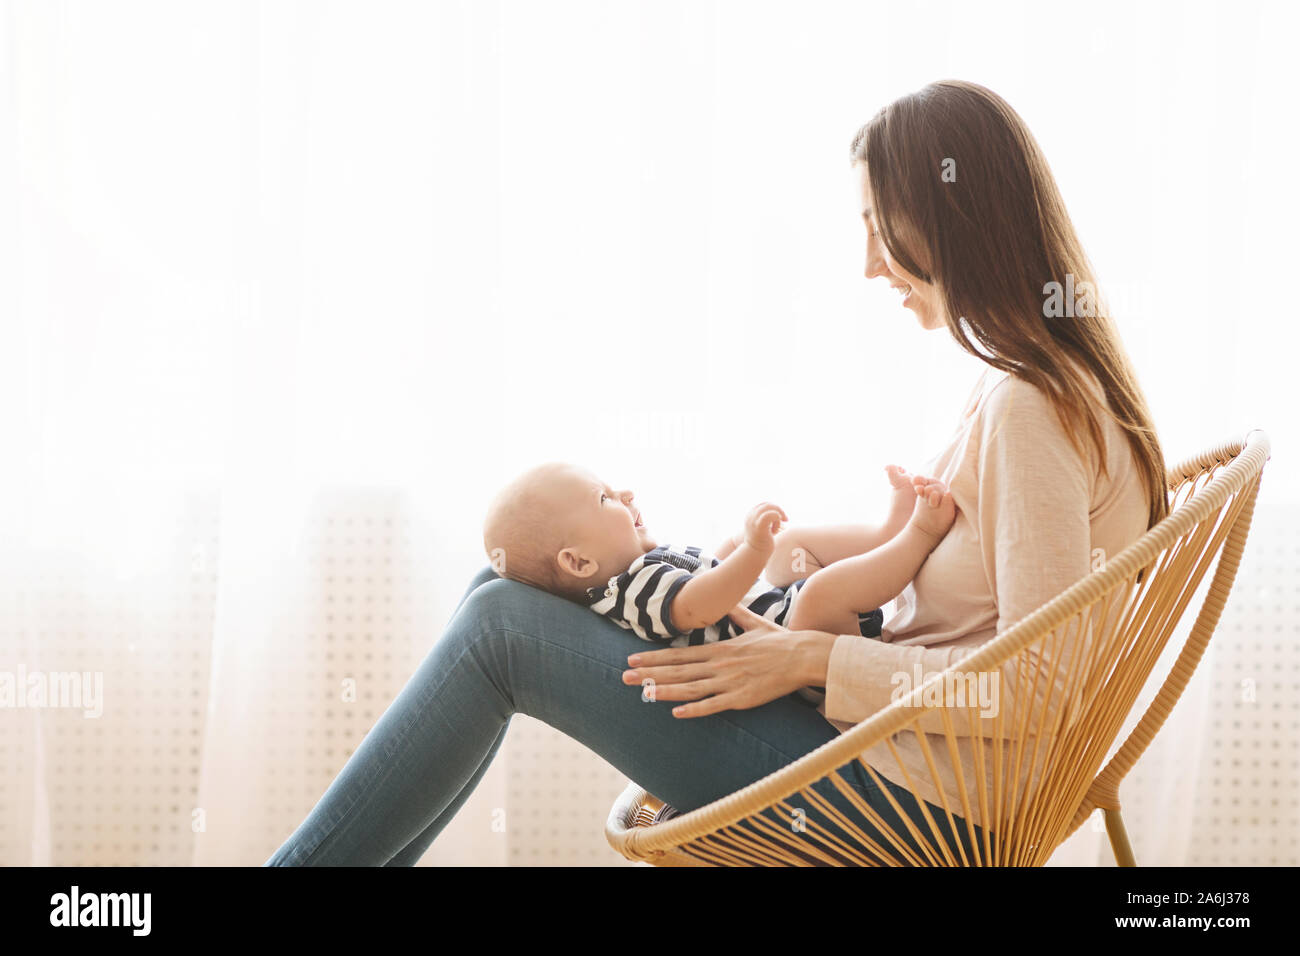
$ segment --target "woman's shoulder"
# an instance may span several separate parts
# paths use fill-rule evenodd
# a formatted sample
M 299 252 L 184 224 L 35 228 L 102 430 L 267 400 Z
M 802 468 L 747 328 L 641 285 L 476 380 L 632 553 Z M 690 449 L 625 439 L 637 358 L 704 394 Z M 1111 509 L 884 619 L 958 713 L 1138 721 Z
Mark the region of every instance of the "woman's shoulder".
M 986 391 L 986 398 L 980 410 L 984 418 L 996 420 L 1006 416 L 1013 416 L 1022 421 L 1036 421 L 1044 423 L 1056 423 L 1056 428 L 1065 438 L 1065 425 L 1061 421 L 1057 405 L 1047 389 L 1026 377 L 1009 372 L 1001 372 Z M 1075 361 L 1074 365 L 1080 380 L 1102 412 L 1107 411 L 1105 393 L 1095 376 Z
M 1046 389 L 1023 377 L 1009 372 L 991 388 L 978 414 L 979 419 L 974 428 L 978 453 L 975 459 L 976 470 L 981 471 L 993 460 L 1021 474 L 1041 468 L 1052 469 L 1065 462 L 1073 462 L 1094 486 L 1100 471 L 1103 458 L 1110 459 L 1117 444 L 1116 426 L 1105 405 L 1104 392 L 1089 373 L 1085 380 L 1099 406 L 1104 442 L 1100 455 L 1087 437 L 1074 435 L 1079 426 L 1073 425 Z M 1086 439 L 1078 443 L 1077 436 Z
M 1009 422 L 1022 427 L 1036 427 L 1040 430 L 1050 431 L 1052 422 L 1059 422 L 1057 411 L 1052 399 L 1044 389 L 1027 379 L 1012 373 L 1003 372 L 999 374 L 990 384 L 976 413 L 982 425 L 984 434 L 988 436 Z
M 1033 462 L 1058 457 L 1076 462 L 1089 474 L 1098 493 L 1113 485 L 1122 486 L 1132 484 L 1129 473 L 1135 471 L 1131 448 L 1121 425 L 1111 412 L 1102 385 L 1092 373 L 1080 367 L 1081 380 L 1093 399 L 1104 446 L 1098 450 L 1086 434 L 1074 435 L 1082 425 L 1071 424 L 1045 389 L 1021 376 L 1007 374 L 990 390 L 980 412 L 981 420 L 978 427 L 982 452 L 995 442 L 1025 467 L 1033 467 Z

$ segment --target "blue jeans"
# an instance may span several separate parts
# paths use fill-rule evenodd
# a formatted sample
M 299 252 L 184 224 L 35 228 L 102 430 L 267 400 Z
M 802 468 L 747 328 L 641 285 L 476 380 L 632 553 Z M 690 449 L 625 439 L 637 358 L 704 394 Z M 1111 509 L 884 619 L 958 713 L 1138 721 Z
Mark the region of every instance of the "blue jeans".
M 513 715 L 521 712 L 546 723 L 576 740 L 682 813 L 696 809 L 774 772 L 837 736 L 836 729 L 796 693 L 755 708 L 686 719 L 672 717 L 670 702 L 643 702 L 641 688 L 621 682 L 629 654 L 648 649 L 646 643 L 618 625 L 566 600 L 497 576 L 487 567 L 477 575 L 445 631 L 399 695 L 372 728 L 309 815 L 268 861 L 266 865 L 414 865 L 468 798 L 498 751 Z M 891 824 L 903 830 L 893 809 L 859 762 L 841 767 L 842 777 Z M 815 789 L 866 830 L 861 817 L 827 780 Z M 918 821 L 922 819 L 913 796 L 881 778 L 901 806 Z M 958 834 L 970 852 L 965 825 L 958 819 Z M 771 818 L 788 829 L 792 821 L 772 812 Z M 825 819 L 810 807 L 807 821 Z M 936 820 L 944 820 L 940 809 L 930 806 Z

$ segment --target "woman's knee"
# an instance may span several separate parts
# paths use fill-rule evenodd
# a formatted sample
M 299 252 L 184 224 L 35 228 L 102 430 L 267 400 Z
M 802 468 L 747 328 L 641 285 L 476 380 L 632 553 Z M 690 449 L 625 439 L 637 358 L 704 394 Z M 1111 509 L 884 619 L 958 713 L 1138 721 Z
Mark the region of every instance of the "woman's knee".
M 515 581 L 499 578 L 483 583 L 470 594 L 455 615 L 447 631 L 455 640 L 475 644 L 510 645 L 518 649 L 523 645 L 562 645 L 571 649 L 593 652 L 599 648 L 609 648 L 626 633 L 611 622 L 565 599 Z
M 482 633 L 502 629 L 518 628 L 533 620 L 539 600 L 550 596 L 528 586 L 511 580 L 496 577 L 485 581 L 473 589 L 466 597 L 453 620 L 467 619 L 476 625 L 471 631 Z
M 484 584 L 499 577 L 493 567 L 489 565 L 481 569 L 471 580 L 469 585 L 463 593 L 457 606 L 458 610 L 470 596 L 475 591 Z

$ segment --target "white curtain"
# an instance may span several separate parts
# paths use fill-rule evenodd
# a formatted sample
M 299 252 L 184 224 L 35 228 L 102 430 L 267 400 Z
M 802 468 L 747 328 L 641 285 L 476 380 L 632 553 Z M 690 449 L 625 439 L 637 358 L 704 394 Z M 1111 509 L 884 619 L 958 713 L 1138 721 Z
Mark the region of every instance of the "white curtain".
M 0 20 L 0 421 L 0 668 L 102 674 L 103 716 L 50 707 L 0 710 L 0 863 L 260 863 L 293 829 L 433 642 L 482 558 L 477 528 L 488 497 L 506 477 L 540 458 L 575 459 L 632 488 L 664 533 L 712 542 L 733 529 L 753 500 L 774 498 L 799 522 L 850 520 L 883 507 L 883 464 L 919 465 L 942 445 L 979 370 L 944 334 L 923 334 L 883 284 L 862 279 L 863 235 L 846 158 L 851 134 L 889 99 L 940 77 L 972 78 L 1005 95 L 1038 136 L 1113 301 L 1171 459 L 1259 425 L 1276 445 L 1257 519 L 1295 501 L 1294 316 L 1278 280 L 1292 272 L 1297 204 L 1286 167 L 1296 152 L 1293 5 L 1102 4 L 1060 9 L 1031 4 L 593 3 L 10 2 Z M 1196 746 L 1216 710 L 1200 676 L 1135 778 L 1137 848 L 1168 864 L 1187 862 L 1199 779 Z M 506 808 L 509 747 L 424 862 L 505 863 L 518 833 L 494 825 Z M 1103 835 L 1086 825 L 1055 862 L 1110 862 Z M 1162 747 L 1173 746 L 1185 788 L 1169 793 Z

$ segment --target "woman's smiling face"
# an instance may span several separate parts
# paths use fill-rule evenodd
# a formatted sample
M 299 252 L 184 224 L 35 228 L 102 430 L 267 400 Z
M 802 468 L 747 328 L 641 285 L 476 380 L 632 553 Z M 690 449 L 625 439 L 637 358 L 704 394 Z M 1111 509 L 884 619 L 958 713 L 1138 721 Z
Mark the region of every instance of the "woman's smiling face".
M 879 235 L 866 165 L 860 162 L 854 165 L 861 198 L 863 219 L 868 233 L 864 276 L 868 278 L 883 277 L 903 296 L 902 305 L 915 313 L 922 328 L 929 330 L 945 327 L 935 287 L 909 272 L 891 257 Z

